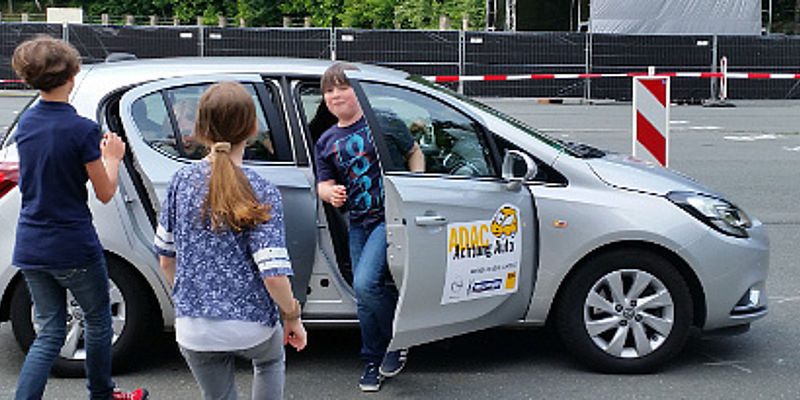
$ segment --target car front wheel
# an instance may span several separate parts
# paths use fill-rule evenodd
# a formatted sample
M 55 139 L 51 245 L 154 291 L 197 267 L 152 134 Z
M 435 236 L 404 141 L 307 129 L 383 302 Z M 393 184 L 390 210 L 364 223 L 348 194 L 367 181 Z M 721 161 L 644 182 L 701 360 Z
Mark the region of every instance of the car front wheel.
M 135 360 L 135 355 L 148 345 L 159 329 L 158 320 L 155 319 L 151 300 L 146 283 L 125 264 L 113 259 L 107 258 L 109 273 L 109 291 L 113 332 L 112 343 L 112 364 L 115 371 L 124 370 Z M 80 307 L 67 290 L 67 313 L 66 330 L 67 336 L 65 343 L 55 361 L 52 370 L 55 375 L 66 377 L 79 377 L 84 375 L 84 361 L 86 357 L 86 350 L 84 340 L 84 324 Z M 18 284 L 13 294 L 11 305 L 11 316 L 12 330 L 20 347 L 27 352 L 35 338 L 37 329 L 33 316 L 33 306 L 27 286 L 23 278 Z
M 556 323 L 559 334 L 569 350 L 592 369 L 609 373 L 641 373 L 654 371 L 679 352 L 685 344 L 693 318 L 692 298 L 685 280 L 671 263 L 658 255 L 642 250 L 619 250 L 602 254 L 590 260 L 566 283 L 556 310 Z

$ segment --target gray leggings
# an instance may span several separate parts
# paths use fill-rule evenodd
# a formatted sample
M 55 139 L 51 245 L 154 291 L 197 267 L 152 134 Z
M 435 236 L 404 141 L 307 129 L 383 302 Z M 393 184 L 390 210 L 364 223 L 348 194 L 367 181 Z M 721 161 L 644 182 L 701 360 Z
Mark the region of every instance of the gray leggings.
M 283 333 L 279 326 L 269 339 L 254 347 L 248 349 L 226 352 L 199 352 L 180 347 L 181 352 L 200 387 L 205 400 L 233 400 L 237 399 L 234 370 L 235 370 L 234 360 L 236 356 L 243 357 L 252 361 L 253 367 L 252 400 L 283 399 L 285 372 L 285 357 L 283 343 Z

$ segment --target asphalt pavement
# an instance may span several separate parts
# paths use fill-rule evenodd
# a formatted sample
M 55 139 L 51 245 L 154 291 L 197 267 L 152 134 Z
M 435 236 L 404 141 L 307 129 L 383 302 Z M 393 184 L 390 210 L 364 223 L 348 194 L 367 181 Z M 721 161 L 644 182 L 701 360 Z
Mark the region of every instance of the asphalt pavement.
M 488 399 L 800 399 L 800 278 L 797 273 L 800 237 L 800 101 L 734 101 L 736 108 L 705 108 L 697 106 L 673 106 L 671 112 L 671 167 L 715 188 L 756 218 L 764 222 L 771 239 L 771 268 L 767 288 L 770 301 L 770 315 L 754 323 L 750 331 L 738 336 L 691 337 L 685 351 L 658 373 L 646 375 L 606 375 L 588 371 L 568 355 L 567 350 L 546 330 L 497 328 L 413 348 L 405 371 L 387 382 L 378 394 L 361 394 L 356 384 L 360 371 L 358 329 L 312 329 L 309 334 L 309 347 L 301 353 L 287 350 L 286 399 Z M 631 153 L 631 104 L 575 105 L 540 104 L 530 99 L 482 99 L 489 104 L 553 136 L 586 143 L 616 152 Z M 154 399 L 196 399 L 200 394 L 170 335 L 165 333 L 133 370 L 114 375 L 120 387 L 147 386 Z M 0 399 L 11 394 L 24 356 L 15 343 L 8 322 L 0 324 Z M 84 396 L 84 380 L 50 378 L 45 399 L 72 399 Z M 25 99 L 0 94 L 0 133 L 10 121 Z M 241 395 L 248 396 L 251 379 L 248 364 L 239 363 L 237 377 Z

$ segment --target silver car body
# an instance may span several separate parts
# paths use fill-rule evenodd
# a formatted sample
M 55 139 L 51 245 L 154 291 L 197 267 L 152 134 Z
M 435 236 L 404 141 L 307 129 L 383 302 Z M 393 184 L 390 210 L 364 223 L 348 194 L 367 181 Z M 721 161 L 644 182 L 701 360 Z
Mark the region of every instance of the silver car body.
M 526 181 L 520 191 L 508 190 L 502 180 L 388 172 L 385 178 L 390 269 L 400 291 L 392 348 L 427 342 L 487 327 L 518 322 L 541 326 L 547 321 L 560 288 L 580 263 L 607 249 L 629 247 L 645 248 L 673 261 L 690 286 L 695 307 L 695 324 L 705 331 L 748 324 L 767 314 L 765 284 L 768 266 L 768 240 L 761 222 L 754 220 L 745 239 L 723 234 L 684 211 L 666 197 L 670 192 L 683 191 L 721 197 L 711 189 L 672 171 L 613 154 L 595 158 L 580 158 L 538 138 L 484 108 L 409 79 L 406 73 L 360 64 L 360 70 L 347 74 L 353 81 L 385 83 L 435 98 L 482 124 L 483 128 L 515 145 L 565 177 L 567 184 Z M 310 145 L 296 116 L 300 111 L 289 95 L 294 77 L 318 77 L 331 62 L 266 58 L 201 58 L 136 61 L 86 66 L 77 78 L 71 101 L 80 114 L 108 126 L 98 107 L 107 97 L 123 90 L 118 112 L 128 137 L 128 142 L 150 194 L 161 200 L 170 177 L 183 162 L 152 149 L 142 139 L 131 116 L 131 102 L 161 88 L 191 83 L 236 80 L 243 82 L 274 81 L 293 150 L 310 160 Z M 279 186 L 284 197 L 289 245 L 296 271 L 295 293 L 305 300 L 304 317 L 307 322 L 332 323 L 355 322 L 355 303 L 352 290 L 337 268 L 326 216 L 315 194 L 314 173 L 311 163 L 279 162 L 251 166 Z M 501 204 L 512 204 L 519 209 L 523 247 L 516 291 L 504 295 L 485 297 L 470 301 L 443 304 L 445 228 L 424 218 L 435 216 L 451 223 L 487 216 Z M 174 315 L 168 286 L 164 281 L 151 245 L 154 231 L 129 171 L 122 167 L 118 194 L 108 206 L 90 200 L 94 221 L 105 250 L 135 267 L 152 289 L 166 329 L 172 326 Z M 5 232 L 0 239 L 0 293 L 7 297 L 18 270 L 10 264 L 20 198 L 16 188 L 0 200 L 0 228 Z M 15 161 L 13 144 L 0 151 L 0 160 Z

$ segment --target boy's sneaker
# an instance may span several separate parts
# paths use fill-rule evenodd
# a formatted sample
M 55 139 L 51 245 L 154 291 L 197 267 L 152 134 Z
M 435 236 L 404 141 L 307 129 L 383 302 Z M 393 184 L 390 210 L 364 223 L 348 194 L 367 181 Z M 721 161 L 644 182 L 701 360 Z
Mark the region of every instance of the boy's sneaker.
M 149 395 L 148 391 L 142 388 L 138 388 L 131 392 L 124 392 L 117 389 L 113 392 L 112 397 L 113 400 L 147 400 Z
M 397 350 L 386 353 L 379 369 L 380 374 L 385 377 L 393 377 L 400 373 L 400 372 L 406 364 L 408 351 L 407 349 L 400 349 L 402 350 Z
M 382 378 L 379 372 L 379 367 L 374 363 L 368 363 L 365 368 L 364 372 L 359 381 L 359 386 L 362 391 L 367 392 L 375 392 L 379 391 Z

